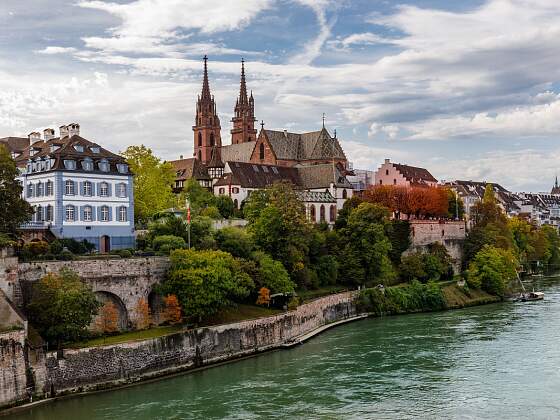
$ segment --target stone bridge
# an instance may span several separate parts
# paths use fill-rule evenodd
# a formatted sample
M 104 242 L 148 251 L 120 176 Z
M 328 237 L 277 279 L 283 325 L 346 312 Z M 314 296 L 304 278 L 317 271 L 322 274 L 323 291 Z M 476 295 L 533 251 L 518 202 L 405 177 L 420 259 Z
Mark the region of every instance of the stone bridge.
M 101 301 L 112 301 L 115 305 L 119 312 L 119 326 L 123 329 L 133 327 L 137 316 L 137 308 L 138 302 L 142 297 L 152 306 L 157 305 L 153 291 L 154 285 L 162 281 L 170 265 L 169 258 L 165 257 L 148 257 L 146 258 L 112 259 L 99 259 L 72 261 L 57 261 L 22 263 L 14 264 L 13 259 L 5 258 L 0 260 L 0 287 L 17 306 L 23 306 L 30 300 L 33 283 L 48 273 L 57 273 L 63 268 L 68 268 L 76 272 L 82 280 L 88 283 Z

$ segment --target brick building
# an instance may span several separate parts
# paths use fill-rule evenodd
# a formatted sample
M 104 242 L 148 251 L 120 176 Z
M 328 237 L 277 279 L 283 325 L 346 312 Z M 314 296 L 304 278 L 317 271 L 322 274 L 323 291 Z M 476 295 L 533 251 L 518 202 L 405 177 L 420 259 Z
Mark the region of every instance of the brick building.
M 396 163 L 392 163 L 388 158 L 384 162 L 375 173 L 375 185 L 392 185 L 410 187 L 418 186 L 425 187 L 436 187 L 438 182 L 427 169 Z

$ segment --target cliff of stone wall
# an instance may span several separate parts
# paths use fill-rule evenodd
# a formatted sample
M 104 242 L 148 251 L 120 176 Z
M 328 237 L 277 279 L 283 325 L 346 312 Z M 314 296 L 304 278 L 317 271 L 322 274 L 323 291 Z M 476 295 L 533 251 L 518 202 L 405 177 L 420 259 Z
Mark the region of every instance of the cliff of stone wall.
M 27 385 L 25 355 L 25 331 L 23 330 L 11 331 L 0 333 L 0 407 L 18 403 L 27 399 L 27 393 L 26 389 Z

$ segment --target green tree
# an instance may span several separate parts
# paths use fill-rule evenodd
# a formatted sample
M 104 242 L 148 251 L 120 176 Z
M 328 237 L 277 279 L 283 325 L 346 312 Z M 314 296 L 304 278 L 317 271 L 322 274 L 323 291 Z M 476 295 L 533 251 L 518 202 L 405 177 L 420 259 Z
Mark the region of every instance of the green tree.
M 447 189 L 448 205 L 448 217 L 453 219 L 457 218 L 460 220 L 462 220 L 464 216 L 464 205 L 463 201 L 456 192 L 450 189 Z
M 552 269 L 557 269 L 560 265 L 560 237 L 557 230 L 553 227 L 549 225 L 544 225 L 540 228 L 548 240 L 550 256 L 548 263 Z
M 185 201 L 188 199 L 190 206 L 192 216 L 200 216 L 203 210 L 209 207 L 215 207 L 216 203 L 216 197 L 207 189 L 201 186 L 195 179 L 190 178 L 184 186 L 183 190 L 180 195 L 180 207 L 184 209 Z
M 250 258 L 255 246 L 254 239 L 251 233 L 245 229 L 237 227 L 227 227 L 217 230 L 214 234 L 215 242 L 220 249 L 231 254 L 235 257 L 247 259 Z
M 228 196 L 224 195 L 220 195 L 215 197 L 215 204 L 219 211 L 222 217 L 227 219 L 231 218 L 234 214 L 235 210 L 235 206 L 233 200 Z
M 33 213 L 31 206 L 22 197 L 22 188 L 20 184 L 16 179 L 18 172 L 15 162 L 12 158 L 7 148 L 0 144 L 0 210 L 0 233 L 3 233 L 15 236 L 18 228 L 21 224 L 30 220 Z
M 492 294 L 502 297 L 505 292 L 507 284 L 517 276 L 516 269 L 518 263 L 515 257 L 511 251 L 506 250 L 486 245 L 478 252 L 473 260 L 469 265 L 467 280 L 470 287 L 480 288 Z
M 260 251 L 254 253 L 253 257 L 257 264 L 257 275 L 256 282 L 258 286 L 267 288 L 272 294 L 279 293 L 293 293 L 295 290 L 295 285 L 281 262 L 274 260 L 271 256 Z
M 171 188 L 175 178 L 175 171 L 170 163 L 163 162 L 153 154 L 151 149 L 143 145 L 139 146 L 129 146 L 123 154 L 127 161 L 134 176 L 134 189 L 135 217 L 137 221 L 146 221 L 155 214 L 174 205 L 176 200 Z
M 358 207 L 364 200 L 356 195 L 353 195 L 352 197 L 344 202 L 343 207 L 338 213 L 335 223 L 335 228 L 340 229 L 345 228 L 350 214 L 352 210 Z
M 171 265 L 167 278 L 160 287 L 160 292 L 165 295 L 173 294 L 180 300 L 184 315 L 198 321 L 215 314 L 238 299 L 246 298 L 254 287 L 252 279 L 242 270 L 240 264 L 228 253 L 221 251 L 214 251 L 176 250 L 171 253 Z
M 378 283 L 390 284 L 394 280 L 395 276 L 389 256 L 391 244 L 386 234 L 389 224 L 389 211 L 384 207 L 369 203 L 362 203 L 350 213 L 346 227 L 340 230 L 339 234 L 341 245 L 339 260 L 341 276 L 346 283 L 361 285 L 370 285 Z
M 76 273 L 68 269 L 63 269 L 57 274 L 49 273 L 34 285 L 31 300 L 27 307 L 27 312 L 31 323 L 49 343 L 57 344 L 59 349 L 63 342 L 74 341 L 84 338 L 88 333 L 87 329 L 96 314 L 101 304 L 96 298 L 92 290 L 82 282 Z

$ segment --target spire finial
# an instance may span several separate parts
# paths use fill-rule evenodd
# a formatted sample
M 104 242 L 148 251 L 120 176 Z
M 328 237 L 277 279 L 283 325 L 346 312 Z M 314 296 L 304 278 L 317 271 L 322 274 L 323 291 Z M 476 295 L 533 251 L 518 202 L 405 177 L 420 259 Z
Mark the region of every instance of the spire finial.
M 261 120 L 261 130 L 264 129 L 264 122 L 265 121 Z
M 204 71 L 203 84 L 202 93 L 201 97 L 204 99 L 209 99 L 211 98 L 210 93 L 210 91 L 208 79 L 208 74 L 207 63 L 208 59 L 207 55 L 204 55 L 203 59 L 204 63 Z
M 326 116 L 324 112 L 322 115 L 322 127 L 324 130 L 325 126 L 325 118 Z
M 335 128 L 334 130 L 334 139 L 338 138 L 337 137 L 337 132 Z
M 242 57 L 241 62 L 242 66 L 241 67 L 241 75 L 240 88 L 239 103 L 241 104 L 245 104 L 248 102 L 246 84 L 245 73 L 244 64 L 244 60 Z
M 558 177 L 556 173 L 555 182 L 555 187 L 558 188 Z

